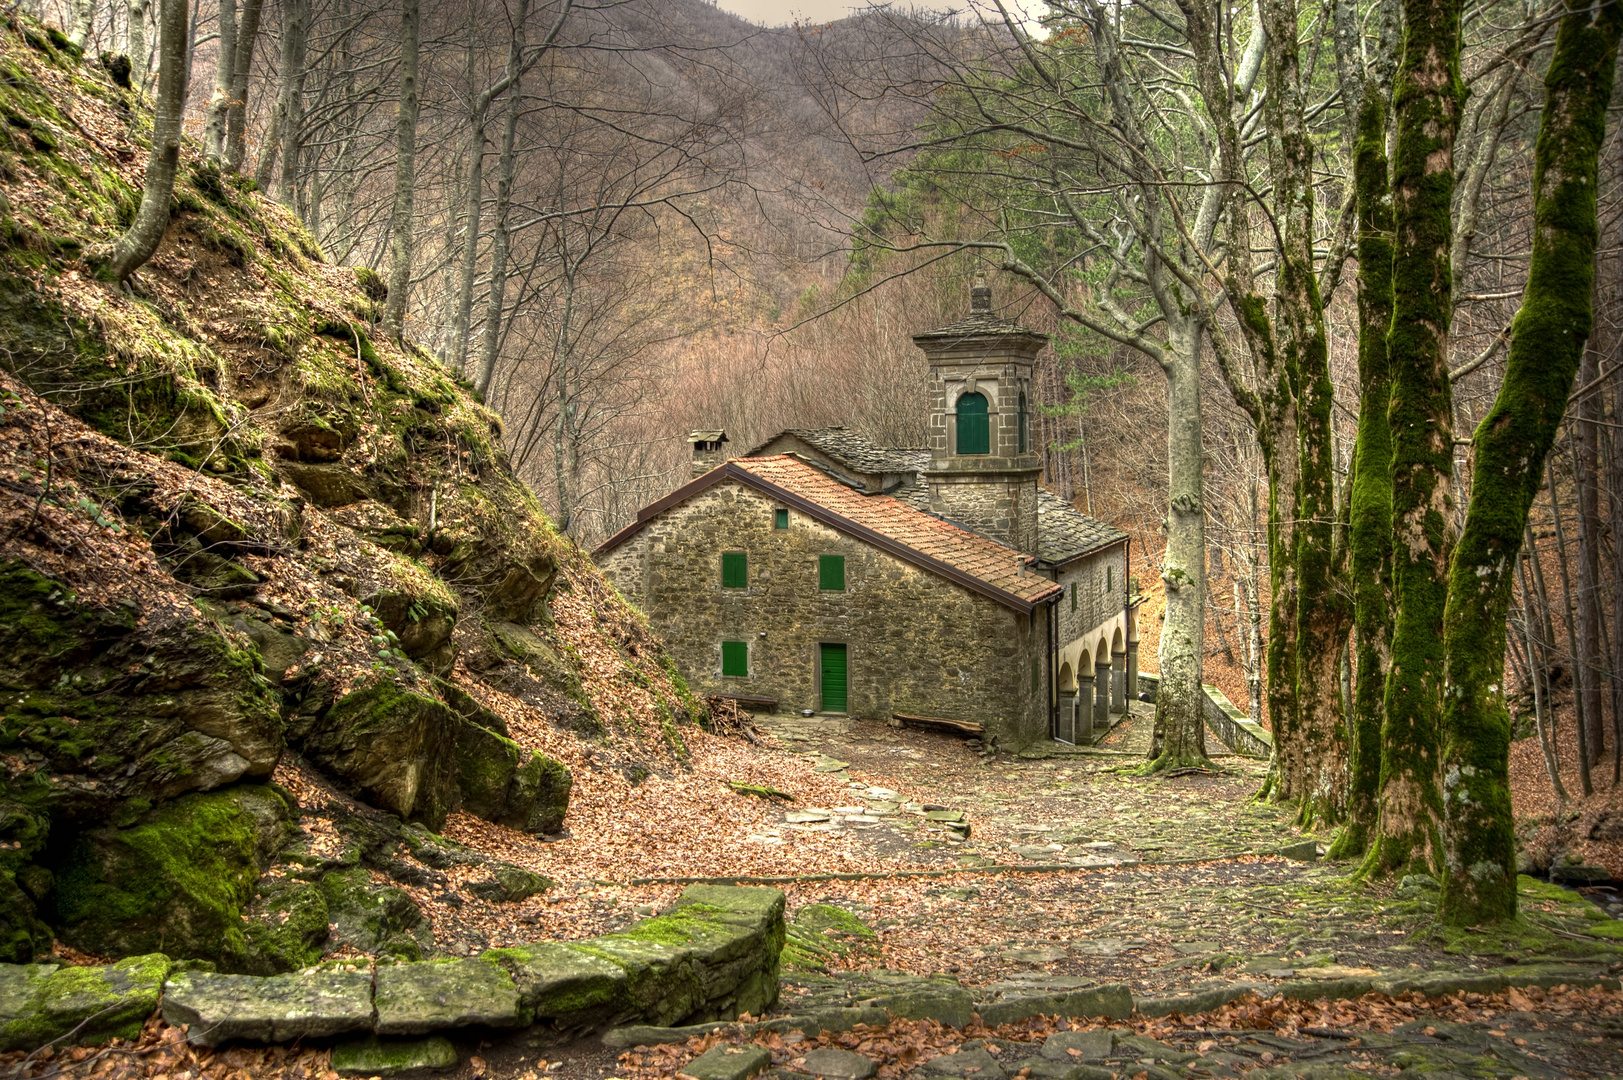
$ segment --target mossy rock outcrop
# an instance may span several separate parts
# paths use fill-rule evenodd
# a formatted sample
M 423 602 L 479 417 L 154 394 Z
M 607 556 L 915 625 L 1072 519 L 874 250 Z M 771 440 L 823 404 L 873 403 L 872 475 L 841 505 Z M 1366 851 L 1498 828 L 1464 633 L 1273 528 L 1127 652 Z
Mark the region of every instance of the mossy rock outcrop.
M 288 721 L 288 740 L 310 761 L 339 780 L 347 790 L 375 806 L 438 831 L 453 808 L 456 795 L 456 716 L 439 701 L 381 678 L 348 693 L 314 714 L 297 713 Z
M 0 725 L 0 750 L 18 755 L 39 770 L 34 784 L 7 780 L 0 797 L 48 808 L 53 816 L 86 821 L 131 820 L 155 802 L 244 778 L 269 775 L 283 747 L 278 700 L 257 669 L 253 652 L 233 644 L 215 623 L 196 612 L 141 619 L 132 606 L 95 606 L 83 603 L 63 585 L 14 561 L 0 564 L 0 687 L 8 703 Z
M 409 588 L 397 586 L 370 594 L 363 599 L 385 628 L 395 633 L 405 654 L 432 672 L 442 675 L 448 672 L 455 660 L 456 650 L 452 640 L 458 614 L 457 607 L 443 589 Z
M 537 752 L 525 750 L 511 740 L 491 730 L 459 717 L 456 745 L 458 783 L 462 809 L 488 820 L 530 833 L 553 833 L 562 828 L 573 780 L 568 770 L 560 763 Z
M 256 880 L 287 840 L 292 813 L 291 801 L 279 790 L 265 785 L 246 785 L 171 799 L 131 826 L 89 829 L 80 834 L 57 867 L 51 896 L 59 935 L 75 947 L 94 954 L 122 956 L 158 951 L 235 966 L 248 951 L 241 917 L 252 896 Z

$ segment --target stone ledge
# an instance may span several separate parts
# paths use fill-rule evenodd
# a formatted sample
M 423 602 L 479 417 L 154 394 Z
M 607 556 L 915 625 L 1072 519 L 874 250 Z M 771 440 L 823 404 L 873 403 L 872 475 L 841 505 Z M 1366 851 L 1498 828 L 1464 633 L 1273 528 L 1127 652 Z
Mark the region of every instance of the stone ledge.
M 169 977 L 175 963 L 160 954 L 131 958 L 105 968 L 0 965 L 0 1050 L 32 1050 L 90 1021 L 74 1038 L 85 1043 L 138 1035 L 141 1023 L 160 1005 L 168 1022 L 187 1025 L 189 1042 L 212 1046 L 232 1039 L 277 1042 L 344 1034 L 421 1035 L 439 1031 L 512 1028 L 542 1020 L 556 1028 L 584 1030 L 619 1024 L 720 1020 L 764 1012 L 777 1001 L 779 953 L 784 943 L 784 893 L 775 889 L 706 885 L 685 889 L 672 912 L 595 939 L 492 950 L 471 959 L 395 964 L 359 971 L 329 967 L 270 977 L 182 971 Z

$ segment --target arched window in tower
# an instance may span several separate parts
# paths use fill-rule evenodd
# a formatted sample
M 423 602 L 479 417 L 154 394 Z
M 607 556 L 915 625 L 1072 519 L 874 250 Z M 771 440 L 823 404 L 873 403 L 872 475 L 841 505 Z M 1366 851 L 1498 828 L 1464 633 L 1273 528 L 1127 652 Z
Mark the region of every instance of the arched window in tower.
M 987 399 L 979 393 L 971 392 L 958 397 L 956 408 L 956 429 L 957 455 L 982 455 L 990 453 L 989 423 Z
M 1027 403 L 1026 395 L 1023 391 L 1018 397 L 1018 453 L 1024 456 L 1028 451 L 1028 426 Z

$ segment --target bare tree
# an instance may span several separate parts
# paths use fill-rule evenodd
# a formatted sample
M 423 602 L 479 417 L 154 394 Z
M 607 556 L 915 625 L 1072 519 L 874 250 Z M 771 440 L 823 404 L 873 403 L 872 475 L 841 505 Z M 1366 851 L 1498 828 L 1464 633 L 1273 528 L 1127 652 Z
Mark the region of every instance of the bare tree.
M 397 110 L 394 196 L 389 229 L 390 268 L 384 322 L 386 332 L 397 341 L 403 339 L 412 270 L 417 127 L 420 105 L 418 82 L 420 18 L 419 0 L 401 0 L 399 93 Z
M 160 39 L 160 66 L 152 140 L 140 205 L 129 229 L 113 246 L 103 272 L 121 283 L 148 260 L 156 250 L 170 222 L 170 200 L 179 164 L 184 113 L 185 79 L 190 41 L 188 21 L 188 0 L 161 0 L 159 21 Z

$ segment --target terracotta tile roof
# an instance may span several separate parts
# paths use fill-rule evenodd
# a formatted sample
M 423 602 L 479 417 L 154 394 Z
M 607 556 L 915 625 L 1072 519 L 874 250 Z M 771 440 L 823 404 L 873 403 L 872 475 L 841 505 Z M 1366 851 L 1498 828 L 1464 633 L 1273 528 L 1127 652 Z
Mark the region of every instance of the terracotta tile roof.
M 1061 591 L 1057 582 L 1020 568 L 1026 557 L 1017 550 L 927 514 L 887 495 L 864 495 L 790 455 L 730 460 L 639 512 L 637 521 L 605 541 L 593 554 L 601 556 L 626 541 L 669 508 L 729 478 L 786 501 L 824 523 L 1020 611 L 1029 611 L 1035 604 Z
M 1053 581 L 1019 568 L 1026 557 L 1017 550 L 921 512 L 892 497 L 862 494 L 788 455 L 765 458 L 736 459 L 732 463 L 748 473 L 830 511 L 836 516 L 898 543 L 927 558 L 971 576 L 1029 604 L 1059 590 Z

